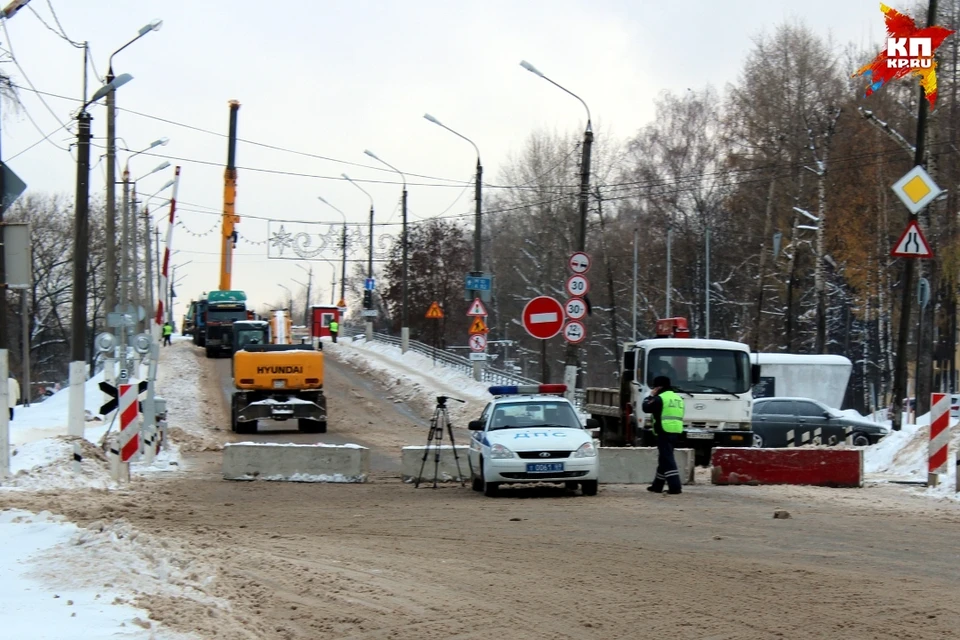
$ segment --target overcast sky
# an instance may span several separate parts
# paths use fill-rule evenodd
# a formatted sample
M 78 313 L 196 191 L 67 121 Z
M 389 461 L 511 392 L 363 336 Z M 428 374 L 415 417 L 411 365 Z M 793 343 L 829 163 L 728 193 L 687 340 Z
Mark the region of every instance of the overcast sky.
M 883 36 L 882 14 L 875 0 L 684 0 L 602 0 L 374 1 L 290 0 L 280 3 L 246 0 L 50 0 L 68 37 L 89 42 L 96 71 L 105 75 L 108 56 L 153 19 L 163 19 L 163 25 L 116 56 L 114 72 L 133 74 L 134 80 L 118 90 L 118 106 L 193 127 L 227 133 L 229 99 L 240 100 L 239 137 L 362 165 L 352 166 L 240 143 L 237 213 L 275 219 L 341 221 L 340 215 L 317 200 L 320 195 L 345 212 L 350 221 L 367 222 L 368 199 L 338 176 L 397 182 L 397 174 L 376 170 L 362 150 L 368 148 L 404 172 L 469 182 L 477 157 L 467 143 L 422 118 L 425 111 L 474 140 L 480 149 L 487 179 L 497 181 L 501 167 L 533 130 L 582 131 L 586 115 L 578 101 L 518 66 L 523 58 L 588 102 L 599 134 L 626 138 L 650 120 L 658 93 L 734 83 L 753 37 L 796 18 L 838 45 L 878 46 Z M 135 178 L 147 173 L 166 157 L 182 167 L 179 218 L 196 237 L 176 228 L 174 264 L 193 261 L 179 270 L 177 320 L 187 300 L 218 286 L 220 217 L 226 144 L 225 138 L 121 111 L 117 131 L 131 149 L 141 149 L 159 137 L 170 137 L 169 145 L 156 149 L 158 157 L 139 156 L 130 164 Z M 3 114 L 2 156 L 33 191 L 74 195 L 76 169 L 65 130 L 16 157 L 42 137 L 27 114 L 46 135 L 75 114 L 76 102 L 47 97 L 52 113 L 29 91 L 20 91 L 26 113 Z M 21 68 L 9 63 L 4 68 L 18 84 L 77 99 L 82 91 L 83 53 L 47 29 L 29 8 L 55 28 L 47 0 L 33 0 L 0 30 L 0 46 L 12 50 Z M 279 282 L 297 291 L 307 275 L 291 261 L 268 259 L 266 246 L 239 243 L 234 263 L 233 288 L 244 289 L 256 304 L 283 301 Z M 410 220 L 472 210 L 472 191 L 456 186 L 410 186 Z M 378 221 L 399 223 L 400 184 L 366 184 L 374 198 Z M 316 260 L 313 265 L 316 303 L 330 302 L 330 265 Z M 267 241 L 267 222 L 244 217 L 238 229 L 243 238 Z M 103 194 L 105 178 L 102 149 L 95 148 L 90 192 Z M 107 120 L 102 107 L 93 107 L 95 144 L 103 145 Z M 140 193 L 151 194 L 172 176 L 172 169 L 142 180 Z M 302 177 L 256 172 L 253 167 L 327 177 Z M 91 73 L 90 94 L 101 83 Z M 436 182 L 410 177 L 410 183 Z

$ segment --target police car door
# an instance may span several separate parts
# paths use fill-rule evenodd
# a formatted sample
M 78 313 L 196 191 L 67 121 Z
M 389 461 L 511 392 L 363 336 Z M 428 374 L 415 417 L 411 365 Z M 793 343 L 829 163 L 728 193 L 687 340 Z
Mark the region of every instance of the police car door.
M 478 420 L 484 424 L 484 430 L 480 431 L 470 431 L 471 439 L 468 454 L 468 458 L 471 469 L 479 470 L 480 466 L 480 458 L 482 450 L 481 442 L 483 441 L 486 431 L 485 431 L 491 412 L 492 403 L 488 403 Z

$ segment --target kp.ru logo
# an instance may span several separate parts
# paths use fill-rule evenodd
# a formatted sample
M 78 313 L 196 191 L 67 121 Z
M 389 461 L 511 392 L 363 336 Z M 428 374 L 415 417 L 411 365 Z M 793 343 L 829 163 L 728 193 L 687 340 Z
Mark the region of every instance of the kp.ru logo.
M 860 68 L 853 76 L 865 76 L 870 82 L 865 93 L 868 97 L 891 79 L 905 77 L 911 74 L 919 76 L 921 86 L 931 108 L 934 108 L 937 94 L 936 63 L 932 56 L 936 50 L 953 31 L 940 26 L 933 26 L 920 29 L 911 18 L 881 3 L 881 10 L 884 14 L 887 32 L 886 48 L 870 63 Z

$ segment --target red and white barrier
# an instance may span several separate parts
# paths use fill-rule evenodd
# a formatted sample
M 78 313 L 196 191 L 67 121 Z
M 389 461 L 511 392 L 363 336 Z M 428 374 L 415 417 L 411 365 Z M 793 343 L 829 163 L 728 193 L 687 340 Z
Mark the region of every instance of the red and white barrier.
M 138 413 L 138 385 L 132 384 L 119 384 L 118 389 L 119 398 L 118 403 L 118 409 L 120 416 L 120 433 L 119 437 L 120 453 L 120 458 L 123 463 L 128 463 L 139 451 L 139 425 L 137 421 Z
M 163 257 L 159 290 L 164 292 L 169 291 L 168 282 L 169 266 L 175 221 L 176 203 L 179 189 L 180 171 L 180 166 L 175 166 L 175 173 L 173 190 L 170 202 L 170 207 L 165 248 Z M 162 326 L 164 321 L 164 296 L 161 295 L 158 299 L 155 320 L 157 326 Z
M 932 393 L 931 398 L 930 426 L 928 450 L 928 486 L 937 486 L 939 475 L 947 473 L 948 446 L 950 437 L 949 420 L 950 401 L 948 394 L 938 393 Z
M 796 448 L 772 449 L 760 449 L 744 447 L 730 448 L 715 448 L 712 453 L 712 483 L 719 485 L 745 485 L 782 484 L 840 487 L 861 487 L 863 483 L 863 450 Z

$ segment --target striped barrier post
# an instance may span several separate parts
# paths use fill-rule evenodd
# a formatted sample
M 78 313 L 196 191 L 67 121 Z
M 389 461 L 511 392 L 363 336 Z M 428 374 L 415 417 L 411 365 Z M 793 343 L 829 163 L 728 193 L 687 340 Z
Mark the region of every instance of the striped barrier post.
M 120 461 L 129 467 L 129 462 L 139 451 L 139 431 L 137 422 L 138 412 L 138 398 L 139 390 L 137 384 L 119 384 L 118 389 L 118 409 L 121 421 L 119 438 L 120 454 Z M 126 474 L 129 479 L 129 471 Z
M 949 437 L 949 411 L 950 407 L 949 396 L 943 393 L 932 393 L 931 397 L 930 430 L 928 452 L 928 477 L 927 486 L 934 487 L 938 485 L 939 474 L 947 472 L 947 464 Z

